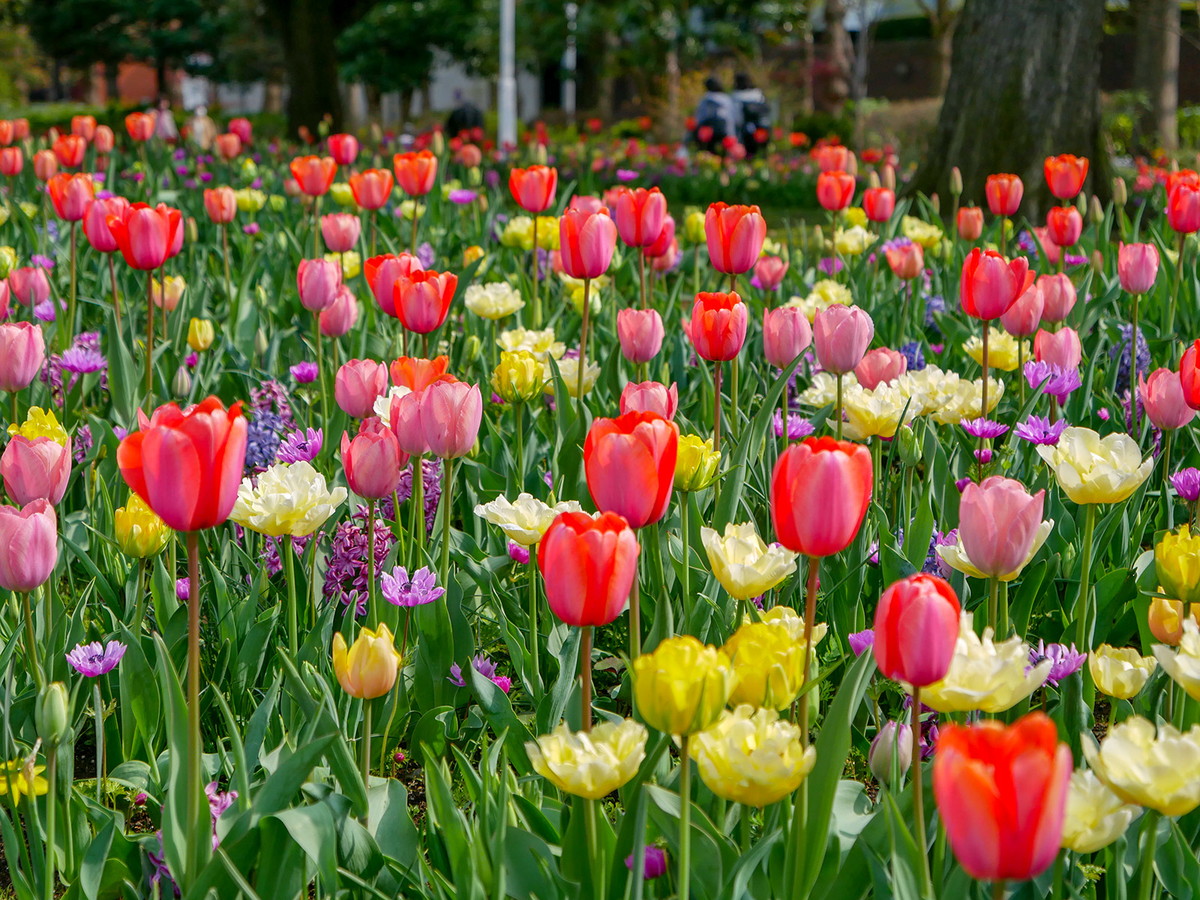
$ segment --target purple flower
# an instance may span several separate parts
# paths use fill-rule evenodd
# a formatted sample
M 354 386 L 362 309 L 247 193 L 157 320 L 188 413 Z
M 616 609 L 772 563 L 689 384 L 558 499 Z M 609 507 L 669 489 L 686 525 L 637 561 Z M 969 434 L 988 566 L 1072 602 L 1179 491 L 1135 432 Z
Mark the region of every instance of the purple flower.
M 126 646 L 115 639 L 103 645 L 98 642 L 79 644 L 71 651 L 65 655 L 67 662 L 79 673 L 88 677 L 96 677 L 106 674 L 116 667 L 126 651 Z
M 962 428 L 969 434 L 977 438 L 994 439 L 1000 437 L 1010 429 L 1007 425 L 982 417 L 973 419 L 963 419 L 960 423 Z
M 530 552 L 528 548 L 510 540 L 508 543 L 508 552 L 511 559 L 518 564 L 525 565 L 530 562 Z
M 801 440 L 814 432 L 814 426 L 806 419 L 796 413 L 788 412 L 788 441 L 795 441 Z M 782 411 L 776 409 L 773 419 L 774 434 L 778 437 L 782 436 L 783 432 Z
M 850 647 L 856 656 L 860 656 L 869 649 L 873 647 L 875 636 L 873 629 L 870 628 L 859 632 L 851 633 L 846 637 Z
M 907 371 L 914 372 L 923 370 L 927 364 L 919 343 L 914 341 L 904 344 L 899 348 L 899 352 L 906 358 L 907 364 Z
M 303 361 L 290 367 L 289 371 L 293 379 L 298 383 L 303 384 L 307 384 L 316 380 L 319 374 L 319 370 L 317 364 L 311 361 Z
M 31 264 L 47 270 L 53 270 L 55 263 L 52 258 L 39 254 L 35 254 L 30 257 Z
M 407 569 L 401 566 L 396 566 L 391 574 L 383 574 L 380 581 L 382 595 L 389 603 L 402 607 L 410 607 L 428 604 L 437 600 L 445 594 L 445 589 L 437 586 L 435 573 L 427 567 L 416 570 L 410 578 Z
M 480 653 L 472 658 L 472 667 L 483 676 L 491 681 L 503 692 L 507 694 L 511 689 L 511 679 L 506 676 L 497 676 L 496 671 L 496 664 Z M 453 663 L 450 668 L 450 673 L 447 680 L 458 687 L 465 687 L 466 683 L 462 671 L 462 667 L 457 663 Z
M 187 601 L 190 597 L 190 581 L 186 578 L 181 578 L 176 580 L 176 595 L 178 600 L 183 601 Z
M 261 230 L 259 224 L 254 221 L 243 226 L 242 230 L 245 234 L 253 236 L 258 234 Z
M 214 781 L 205 786 L 205 793 L 209 802 L 211 815 L 214 820 L 219 818 L 225 811 L 229 809 L 239 796 L 237 791 L 219 792 L 218 783 Z
M 43 322 L 53 322 L 56 318 L 56 313 L 53 301 L 48 299 L 34 306 L 34 314 L 36 318 Z
M 322 594 L 328 599 L 336 598 L 345 605 L 355 605 L 358 615 L 365 615 L 368 595 L 367 534 L 367 511 L 362 507 L 350 517 L 338 523 L 334 531 L 328 556 Z M 377 516 L 375 531 L 375 570 L 381 571 L 396 539 L 384 519 Z M 380 508 L 379 513 L 386 515 L 384 510 Z
M 818 264 L 818 268 L 823 274 L 831 276 L 841 271 L 845 266 L 839 258 L 828 257 L 820 260 Z
M 1062 420 L 1052 423 L 1046 418 L 1035 416 L 1031 416 L 1028 421 L 1017 426 L 1014 433 L 1017 437 L 1036 445 L 1053 445 L 1057 444 L 1068 424 L 1066 420 Z
M 485 181 L 490 188 L 494 188 L 498 186 L 500 182 L 500 173 L 496 170 L 492 169 L 485 172 Z
M 91 450 L 94 443 L 92 433 L 89 424 L 84 424 L 78 428 L 74 436 L 74 441 L 73 460 L 78 464 L 82 464 Z
M 993 451 L 989 448 L 973 450 L 975 458 L 980 465 L 986 465 L 990 463 L 993 457 Z
M 198 352 L 192 351 L 185 359 L 185 364 L 190 368 L 195 368 L 199 360 Z
M 76 344 L 64 351 L 60 358 L 59 365 L 64 370 L 76 374 L 82 374 L 100 371 L 106 367 L 105 357 L 97 350 Z
M 424 241 L 416 248 L 416 255 L 424 268 L 428 269 L 432 268 L 436 260 L 436 255 L 433 247 L 428 241 Z
M 965 477 L 957 480 L 955 483 L 956 488 L 960 493 L 964 491 L 967 486 L 972 483 L 972 479 L 969 477 Z
M 953 529 L 944 533 L 937 531 L 932 537 L 929 551 L 922 570 L 930 574 L 935 574 L 945 579 L 949 579 L 952 571 L 950 567 L 936 551 L 938 547 L 956 545 L 958 541 L 957 529 Z
M 1169 478 L 1179 497 L 1186 502 L 1193 503 L 1200 499 L 1200 469 L 1189 467 L 1178 471 Z
M 637 171 L 626 169 L 617 169 L 616 174 L 617 180 L 624 183 L 630 182 L 635 180 L 639 177 Z
M 1102 407 L 1097 410 L 1097 416 L 1103 421 L 1108 421 L 1111 417 L 1111 413 L 1106 407 Z
M 1044 361 L 1028 361 L 1024 367 L 1024 375 L 1031 388 L 1041 390 L 1041 392 L 1055 397 L 1060 404 L 1064 403 L 1068 395 L 1081 386 L 1081 380 L 1077 369 L 1066 369 Z
M 650 880 L 660 877 L 667 872 L 667 855 L 663 848 L 653 845 L 647 845 L 644 850 L 643 873 L 644 880 Z M 635 856 L 632 854 L 625 858 L 625 866 L 631 871 L 635 868 Z
M 308 428 L 302 431 L 296 431 L 289 433 L 281 442 L 276 456 L 280 462 L 291 464 L 299 462 L 310 462 L 320 454 L 323 444 L 323 433 L 321 429 Z
M 1030 649 L 1030 668 L 1047 659 L 1051 661 L 1051 668 L 1046 680 L 1047 684 L 1056 687 L 1063 680 L 1081 669 L 1087 658 L 1087 654 L 1078 652 L 1074 643 L 1069 646 L 1058 643 L 1046 644 L 1040 640 L 1038 646 Z
M 464 205 L 470 204 L 476 200 L 478 195 L 474 190 L 462 188 L 451 190 L 448 194 L 448 199 L 455 204 Z
M 200 181 L 203 183 L 208 183 L 212 181 L 214 177 L 212 172 L 205 171 L 200 174 Z

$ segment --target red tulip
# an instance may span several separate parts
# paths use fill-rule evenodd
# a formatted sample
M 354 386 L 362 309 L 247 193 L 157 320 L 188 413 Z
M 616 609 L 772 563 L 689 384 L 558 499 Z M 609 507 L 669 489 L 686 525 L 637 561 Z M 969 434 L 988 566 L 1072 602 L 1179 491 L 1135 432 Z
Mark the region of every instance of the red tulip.
M 678 405 L 678 387 L 673 382 L 669 388 L 658 382 L 646 381 L 640 383 L 628 382 L 623 389 L 619 401 L 621 415 L 632 412 L 651 412 L 673 421 Z
M 41 150 L 34 154 L 33 164 L 35 176 L 39 181 L 46 182 L 58 171 L 58 161 L 53 151 L 49 150 Z
M 621 514 L 635 529 L 661 520 L 668 506 L 673 485 L 678 445 L 678 426 L 654 412 L 628 412 L 614 419 L 598 418 L 593 424 L 586 437 L 583 450 L 585 470 L 589 491 L 599 510 Z
M 696 352 L 702 358 L 711 361 L 727 361 L 737 356 L 744 344 L 748 321 L 748 308 L 736 292 L 701 292 L 696 296 L 687 330 Z
M 82 221 L 84 234 L 90 245 L 99 252 L 110 253 L 118 251 L 118 243 L 108 224 L 108 216 L 123 218 L 130 205 L 124 197 L 112 197 L 107 199 L 93 200 L 88 204 Z
M 370 258 L 363 265 L 364 276 L 382 310 L 388 315 L 394 318 L 398 317 L 393 299 L 394 285 L 399 278 L 406 277 L 415 272 L 424 271 L 418 257 L 403 251 L 400 255 L 386 254 Z
M 226 186 L 209 189 L 205 189 L 203 196 L 205 209 L 211 221 L 216 224 L 227 224 L 233 221 L 237 213 L 236 195 L 233 188 Z
M 244 145 L 252 143 L 252 135 L 253 131 L 251 122 L 247 119 L 242 117 L 238 117 L 229 121 L 228 126 L 228 131 L 238 135 Z
M 136 269 L 146 271 L 159 268 L 171 256 L 176 240 L 182 236 L 181 226 L 182 218 L 180 211 L 161 204 L 155 209 L 143 203 L 134 203 L 121 215 L 109 215 L 106 221 L 127 264 Z
M 974 248 L 964 261 L 960 283 L 960 301 L 965 312 L 972 317 L 988 321 L 999 318 L 1014 304 L 1026 288 L 1029 274 L 1028 261 L 1023 257 L 1017 257 L 1010 261 L 994 251 Z
M 357 158 L 359 151 L 359 142 L 354 135 L 342 133 L 331 135 L 328 139 L 329 154 L 339 166 L 352 166 Z
M 47 582 L 53 573 L 57 560 L 57 518 L 53 508 L 45 499 L 37 499 L 21 508 L 0 504 L 0 588 L 21 593 L 27 593 Z
M 139 142 L 148 141 L 153 136 L 155 128 L 155 113 L 133 112 L 126 116 L 124 122 L 129 137 L 133 140 Z
M 0 120 L 0 145 L 5 146 L 12 144 L 15 138 L 14 129 L 14 123 L 10 120 Z
M 627 308 L 619 311 L 617 315 L 617 331 L 622 353 L 629 361 L 636 364 L 648 362 L 658 354 L 661 348 L 664 336 L 664 328 L 661 316 L 657 310 Z
M 6 147 L 0 150 L 0 174 L 10 177 L 16 176 L 23 170 L 24 158 L 22 149 L 19 147 Z
M 895 192 L 888 187 L 868 188 L 863 194 L 862 203 L 863 209 L 868 219 L 873 222 L 882 223 L 887 222 L 892 217 L 895 207 Z
M 643 254 L 650 259 L 659 260 L 671 253 L 672 245 L 676 244 L 675 238 L 676 234 L 676 223 L 671 215 L 667 214 L 663 220 L 663 225 L 658 237 L 650 244 L 642 249 Z
M 361 419 L 371 417 L 375 400 L 386 393 L 388 385 L 388 370 L 383 364 L 372 360 L 351 359 L 339 368 L 335 377 L 335 399 L 339 407 L 351 418 Z
M 777 540 L 786 547 L 804 556 L 823 557 L 835 554 L 846 549 L 859 531 L 871 498 L 873 482 L 873 467 L 870 451 L 864 446 L 827 437 L 811 438 L 789 446 L 780 456 L 774 468 L 771 485 L 771 516 Z
M 1018 175 L 1002 173 L 987 176 L 985 187 L 985 195 L 989 208 L 993 215 L 1000 216 L 1010 216 L 1015 215 L 1020 205 L 1023 195 L 1023 183 Z
M 705 233 L 710 262 L 716 270 L 726 274 L 741 274 L 751 270 L 761 254 L 766 235 L 766 223 L 758 206 L 730 205 L 718 201 L 709 206 L 705 218 Z
M 386 169 L 372 168 L 350 176 L 349 184 L 356 203 L 364 209 L 375 210 L 382 208 L 388 202 L 394 187 L 394 177 L 391 171 Z
M 290 164 L 290 171 L 301 192 L 309 196 L 321 196 L 328 192 L 336 174 L 337 164 L 332 158 L 311 155 L 294 158 Z
M 218 135 L 215 139 L 215 146 L 220 157 L 227 161 L 231 161 L 237 158 L 240 154 L 242 150 L 242 143 L 240 138 L 237 134 L 230 132 Z
M 1056 726 L 1044 713 L 1034 711 L 1009 726 L 997 720 L 986 720 L 970 727 L 946 724 L 939 733 L 933 768 L 933 792 L 954 855 L 972 878 L 996 882 L 1029 880 L 1040 874 L 1053 862 L 1059 850 L 1073 760 L 1067 744 L 1059 743 Z
M 1181 358 L 1179 372 L 1185 403 L 1194 410 L 1200 410 L 1200 340 L 1196 340 L 1191 346 L 1187 348 Z
M 622 517 L 614 513 L 603 513 L 595 519 L 583 512 L 563 512 L 553 521 L 542 537 L 537 556 L 538 567 L 544 581 L 547 601 L 552 612 L 566 624 L 579 627 L 609 625 L 625 609 L 637 570 L 637 561 L 640 550 L 634 531 Z
M 639 248 L 653 244 L 661 234 L 667 210 L 667 201 L 659 188 L 655 187 L 648 190 L 644 188 L 624 188 L 618 191 L 613 208 L 613 217 L 621 240 L 628 246 Z
M 1169 226 L 1179 234 L 1189 234 L 1200 231 L 1200 185 L 1183 182 L 1176 185 L 1168 194 L 1167 217 Z
M 69 168 L 77 167 L 82 164 L 87 144 L 85 140 L 77 135 L 61 135 L 54 143 L 52 149 L 60 165 Z
M 983 213 L 979 207 L 970 206 L 959 208 L 956 219 L 957 230 L 960 239 L 970 242 L 977 240 L 981 236 L 983 225 Z
M 511 195 L 519 206 L 526 211 L 535 214 L 545 212 L 555 203 L 558 173 L 556 168 L 540 165 L 535 165 L 527 168 L 513 168 L 510 172 L 508 184 Z
M 3 479 L 6 492 L 10 499 L 20 507 L 38 499 L 44 499 L 56 506 L 65 494 L 72 468 L 71 442 L 69 436 L 65 445 L 49 437 L 39 437 L 31 440 L 19 434 L 12 437 L 0 457 L 0 475 Z
M 763 323 L 763 345 L 764 357 L 768 363 L 778 369 L 785 369 L 802 353 L 811 345 L 813 336 L 811 326 L 803 310 L 795 307 L 784 307 L 764 310 Z
M 424 196 L 432 190 L 436 178 L 438 163 L 437 158 L 428 149 L 416 152 L 398 153 L 393 157 L 393 167 L 397 182 L 403 191 L 410 196 L 415 197 Z
M 393 284 L 392 304 L 395 310 L 395 314 L 405 328 L 416 333 L 427 334 L 437 329 L 445 321 L 457 284 L 457 276 L 451 273 L 440 273 L 433 271 L 412 271 L 407 275 L 396 278 Z
M 853 175 L 840 171 L 829 171 L 820 173 L 817 180 L 816 191 L 818 202 L 825 209 L 829 211 L 838 211 L 848 208 L 853 198 L 856 187 L 856 181 Z
M 857 167 L 853 152 L 849 148 L 839 144 L 830 144 L 815 147 L 811 154 L 821 172 L 836 171 L 854 172 Z
M 906 682 L 915 687 L 924 687 L 942 680 L 948 671 L 953 657 L 959 630 L 960 604 L 951 586 L 941 578 L 925 573 L 917 573 L 894 583 L 883 592 L 875 613 L 873 650 L 880 672 L 888 678 Z
M 408 461 L 391 429 L 385 425 L 375 416 L 361 422 L 358 433 L 352 439 L 344 432 L 341 441 L 341 453 L 347 484 L 352 492 L 367 499 L 381 499 L 391 496 L 399 483 L 402 468 Z
M 1052 194 L 1059 199 L 1068 200 L 1078 195 L 1088 172 L 1089 159 L 1068 154 L 1064 154 L 1056 157 L 1047 157 L 1044 163 L 1044 174 Z
M 1079 210 L 1074 206 L 1051 207 L 1047 214 L 1046 226 L 1049 236 L 1058 247 L 1070 247 L 1075 245 L 1078 241 L 1083 229 L 1083 221 Z
M 214 527 L 226 521 L 236 501 L 244 466 L 247 441 L 247 424 L 239 402 L 228 409 L 215 397 L 211 397 L 183 412 L 174 402 L 160 406 L 149 420 L 140 413 L 141 430 L 128 435 L 117 448 L 117 463 L 123 477 L 132 490 L 173 530 L 187 532 Z
M 44 336 L 40 324 L 26 322 L 0 323 L 0 390 L 11 393 L 23 390 L 29 386 L 42 368 L 45 358 Z
M 568 209 L 560 219 L 560 255 L 563 271 L 574 279 L 589 279 L 598 277 L 608 270 L 614 252 L 617 235 L 616 226 L 605 209 L 601 208 L 599 212 L 593 213 L 576 209 Z
M 87 208 L 94 196 L 93 182 L 90 175 L 80 173 L 76 174 L 60 173 L 50 179 L 46 186 L 57 216 L 64 221 L 77 222 L 83 219 Z

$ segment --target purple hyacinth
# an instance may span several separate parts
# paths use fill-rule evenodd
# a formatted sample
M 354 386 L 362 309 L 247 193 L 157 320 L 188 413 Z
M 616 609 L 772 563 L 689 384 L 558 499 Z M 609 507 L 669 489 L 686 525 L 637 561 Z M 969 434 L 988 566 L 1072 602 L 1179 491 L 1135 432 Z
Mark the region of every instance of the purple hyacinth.
M 248 424 L 247 445 L 245 457 L 245 471 L 250 472 L 264 470 L 275 463 L 281 440 L 281 432 L 284 426 L 281 416 L 273 412 L 262 410 L 254 413 Z
M 977 438 L 994 439 L 1000 437 L 1009 430 L 1008 426 L 986 418 L 981 417 L 973 419 L 962 419 L 960 423 L 962 428 L 969 434 Z
M 869 628 L 865 630 L 848 634 L 847 639 L 852 652 L 857 656 L 861 656 L 863 653 L 872 648 L 875 640 L 874 630 Z
M 1051 668 L 1046 680 L 1047 684 L 1057 687 L 1061 681 L 1080 670 L 1087 658 L 1087 654 L 1078 652 L 1074 643 L 1069 646 L 1059 643 L 1046 644 L 1039 639 L 1038 647 L 1030 649 L 1030 669 L 1047 659 L 1051 661 Z
M 1136 377 L 1131 379 L 1130 371 L 1131 339 L 1133 331 L 1131 324 L 1126 323 L 1119 326 L 1120 340 L 1109 352 L 1109 358 L 1117 361 L 1117 373 L 1115 386 L 1117 395 L 1122 394 L 1130 389 L 1131 381 L 1136 381 Z M 1137 333 L 1136 352 L 1136 375 L 1143 375 L 1148 372 L 1151 360 L 1151 354 L 1144 334 L 1140 328 Z
M 431 269 L 436 261 L 436 254 L 434 248 L 428 241 L 423 241 L 416 249 L 416 255 L 424 269 Z
M 1047 417 L 1030 416 L 1029 420 L 1017 426 L 1014 433 L 1017 437 L 1036 445 L 1056 445 L 1060 439 L 1068 424 L 1066 420 L 1061 420 L 1051 423 Z
M 667 854 L 663 848 L 653 845 L 647 845 L 644 850 L 643 871 L 643 880 L 651 880 L 663 876 L 667 871 L 668 865 Z M 625 866 L 631 871 L 635 868 L 635 856 L 632 854 L 625 858 Z
M 927 364 L 921 346 L 918 342 L 913 341 L 905 344 L 899 347 L 899 351 L 905 358 L 907 362 L 907 372 L 914 372 L 923 370 Z
M 808 420 L 796 413 L 788 413 L 788 440 L 793 441 L 801 440 L 814 432 L 814 426 Z M 783 432 L 782 411 L 776 409 L 773 419 L 774 434 L 778 437 L 782 436 Z
M 402 607 L 411 607 L 428 604 L 437 600 L 445 594 L 445 588 L 437 586 L 435 573 L 426 566 L 414 571 L 410 577 L 406 567 L 396 566 L 390 574 L 383 574 L 380 581 L 381 592 L 385 600 L 394 605 Z
M 931 330 L 940 335 L 941 331 L 937 324 L 936 315 L 945 313 L 946 309 L 946 304 L 944 298 L 939 295 L 933 295 L 926 298 L 925 305 L 924 324 L 926 328 Z
M 935 531 L 932 537 L 928 554 L 922 570 L 930 574 L 934 574 L 946 579 L 950 577 L 952 569 L 936 551 L 938 547 L 956 545 L 958 541 L 957 528 L 946 532 Z
M 67 662 L 78 672 L 87 677 L 96 677 L 106 674 L 117 666 L 127 649 L 126 645 L 116 640 L 112 640 L 103 645 L 98 642 L 78 645 L 65 655 Z
M 440 499 L 442 482 L 441 477 L 441 461 L 436 459 L 423 459 L 422 464 L 426 530 L 432 532 Z M 412 466 L 411 464 L 402 471 L 397 490 L 397 496 L 402 503 L 406 501 L 412 496 Z
M 323 444 L 323 429 L 308 428 L 308 429 L 291 432 L 280 442 L 277 453 L 277 457 L 280 462 L 291 464 L 302 462 L 310 462 L 320 454 Z
M 278 381 L 271 379 L 263 382 L 260 387 L 251 389 L 251 408 L 257 411 L 275 411 L 289 428 L 296 428 L 287 391 Z
M 326 599 L 336 599 L 343 604 L 356 606 L 358 616 L 366 613 L 368 592 L 367 535 L 367 511 L 360 507 L 351 517 L 340 522 L 334 530 L 327 560 L 327 566 L 322 592 Z M 377 516 L 375 530 L 375 570 L 381 571 L 393 546 L 395 539 L 386 522 Z
M 74 436 L 73 443 L 73 459 L 76 464 L 82 464 L 91 450 L 94 444 L 93 437 L 89 424 L 84 424 L 78 428 Z
M 319 370 L 317 364 L 311 361 L 303 361 L 290 367 L 289 371 L 293 379 L 298 383 L 303 384 L 307 384 L 316 380 L 319 374 Z
M 1170 477 L 1171 483 L 1180 499 L 1189 503 L 1195 503 L 1200 497 L 1200 469 L 1190 467 L 1179 470 Z

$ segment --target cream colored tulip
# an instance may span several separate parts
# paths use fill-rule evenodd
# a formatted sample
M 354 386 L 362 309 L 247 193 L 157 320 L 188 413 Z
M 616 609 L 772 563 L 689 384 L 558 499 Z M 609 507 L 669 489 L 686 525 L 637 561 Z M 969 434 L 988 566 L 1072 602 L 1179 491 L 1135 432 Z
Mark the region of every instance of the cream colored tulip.
M 1073 773 L 1069 785 L 1061 846 L 1081 854 L 1093 853 L 1109 845 L 1124 834 L 1133 820 L 1141 814 L 1140 807 L 1126 803 L 1091 772 L 1091 770 L 1081 769 Z
M 500 527 L 509 539 L 525 547 L 538 543 L 555 518 L 562 512 L 579 512 L 583 510 L 577 501 L 563 501 L 551 506 L 527 493 L 521 493 L 514 502 L 502 496 L 488 503 L 476 505 L 475 514 Z
M 301 537 L 313 534 L 332 516 L 336 508 L 347 499 L 347 490 L 343 487 L 327 488 L 325 477 L 304 461 L 292 464 L 276 463 L 259 475 L 255 484 L 250 478 L 244 479 L 239 487 L 236 502 L 230 516 L 232 520 L 255 532 L 275 537 L 286 535 Z
M 604 722 L 597 725 L 589 732 L 572 732 L 562 723 L 550 734 L 541 736 L 525 745 L 531 764 L 536 771 L 564 792 L 589 799 L 600 799 L 630 781 L 636 774 L 645 755 L 646 727 L 631 719 L 624 719 L 620 723 Z
M 579 358 L 564 358 L 557 361 L 559 373 L 571 398 L 578 398 L 578 380 Z M 589 393 L 594 386 L 601 372 L 600 366 L 594 362 L 588 361 L 584 370 L 583 387 L 583 394 Z M 546 370 L 547 379 L 544 388 L 544 393 L 553 394 L 556 386 L 551 369 L 547 365 Z
M 1039 445 L 1035 449 L 1053 471 L 1060 486 L 1070 499 L 1079 504 L 1117 503 L 1127 499 L 1148 477 L 1153 467 L 1152 457 L 1143 461 L 1138 444 L 1127 434 L 1115 433 L 1102 437 L 1091 429 L 1073 426 L 1065 429 L 1057 445 Z
M 1200 805 L 1200 725 L 1194 726 L 1184 734 L 1167 723 L 1156 730 L 1154 724 L 1142 717 L 1134 717 L 1115 725 L 1098 748 L 1088 735 L 1084 736 L 1084 754 L 1095 775 L 1124 801 L 1150 808 L 1169 816 L 1182 816 Z
M 540 331 L 517 328 L 500 333 L 497 343 L 501 350 L 509 351 L 526 350 L 532 353 L 544 362 L 548 358 L 560 359 L 565 353 L 567 347 L 563 342 L 557 341 L 554 330 L 550 327 Z
M 987 415 L 996 408 L 1004 392 L 1003 382 L 995 378 L 988 378 L 988 406 L 986 411 L 982 411 L 982 377 L 973 381 L 962 379 L 955 383 L 948 381 L 947 385 L 953 384 L 953 389 L 938 397 L 939 405 L 930 413 L 931 417 L 938 425 L 959 425 L 963 419 L 972 419 Z
M 862 441 L 872 437 L 893 438 L 899 427 L 912 421 L 919 411 L 920 405 L 909 400 L 893 385 L 882 384 L 869 391 L 855 385 L 852 389 L 843 391 L 843 407 L 846 417 L 843 434 L 850 440 Z
M 805 680 L 804 671 L 805 644 L 792 640 L 786 628 L 763 622 L 751 622 L 738 628 L 722 648 L 731 660 L 735 676 L 734 686 L 728 702 L 733 706 L 747 704 L 751 706 L 777 710 L 786 708 L 795 700 Z
M 816 761 L 816 748 L 801 743 L 799 727 L 780 719 L 776 711 L 741 705 L 731 712 L 727 711 L 709 728 L 693 736 L 688 745 L 689 756 L 696 761 L 699 773 L 706 786 L 718 797 L 750 806 L 763 807 L 782 799 L 795 790 L 813 769 Z
M 1133 648 L 1116 648 L 1104 643 L 1089 654 L 1088 664 L 1091 675 L 1097 689 L 1105 695 L 1120 699 L 1130 699 L 1139 693 L 1158 665 L 1153 655 L 1144 657 Z
M 711 567 L 719 582 L 732 597 L 739 600 L 747 600 L 765 593 L 779 584 L 796 571 L 797 554 L 777 544 L 767 545 L 758 534 L 753 523 L 727 524 L 723 536 L 707 526 L 701 529 L 701 537 Z
M 1193 618 L 1189 617 L 1183 620 L 1182 628 L 1183 634 L 1176 653 L 1169 646 L 1159 645 L 1154 646 L 1153 652 L 1163 670 L 1193 698 L 1200 699 L 1200 627 Z
M 963 613 L 960 622 L 960 631 L 951 665 L 944 679 L 920 690 L 922 702 L 940 712 L 962 712 L 978 710 L 989 713 L 1001 712 L 1009 709 L 1028 696 L 1047 679 L 1052 663 L 1048 659 L 1030 667 L 1030 649 L 1018 635 L 1000 643 L 994 642 L 992 628 L 986 628 L 981 639 L 973 630 L 972 613 Z
M 523 308 L 525 303 L 518 290 L 506 282 L 493 282 L 485 284 L 472 284 L 467 287 L 464 296 L 464 304 L 468 310 L 482 318 L 493 321 L 509 316 Z

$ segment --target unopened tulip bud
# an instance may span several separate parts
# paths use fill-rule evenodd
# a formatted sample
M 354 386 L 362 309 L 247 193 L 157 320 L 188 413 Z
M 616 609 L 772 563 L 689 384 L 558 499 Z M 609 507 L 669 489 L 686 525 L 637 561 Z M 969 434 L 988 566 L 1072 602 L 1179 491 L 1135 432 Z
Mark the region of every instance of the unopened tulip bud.
M 894 191 L 896 186 L 895 171 L 894 167 L 889 164 L 883 167 L 881 176 L 882 186 Z
M 1090 219 L 1093 224 L 1099 224 L 1103 222 L 1105 215 L 1103 207 L 1098 197 L 1094 194 L 1091 198 L 1089 206 L 1089 215 Z
M 1177 646 L 1183 637 L 1184 603 L 1179 600 L 1168 599 L 1159 595 L 1152 598 L 1148 612 L 1148 625 L 1152 634 L 1158 641 L 1171 646 Z
M 477 335 L 473 334 L 467 338 L 464 348 L 464 357 L 463 362 L 466 366 L 472 363 L 479 357 L 482 347 L 482 343 L 480 339 Z
M 1113 186 L 1112 195 L 1115 206 L 1124 207 L 1128 201 L 1128 194 L 1127 185 L 1124 179 L 1118 176 L 1113 179 Z
M 963 181 L 960 169 L 955 165 L 951 170 L 949 182 L 949 186 L 951 195 L 956 198 L 960 196 L 963 192 Z
M 546 165 L 548 161 L 547 149 L 545 144 L 539 143 L 535 148 L 534 155 L 535 163 L 539 165 Z
M 907 724 L 888 721 L 879 732 L 871 744 L 868 756 L 869 767 L 879 782 L 890 786 L 893 770 L 902 777 L 911 767 L 912 750 L 911 727 Z
M 881 187 L 882 186 L 880 178 L 876 170 L 872 170 L 868 176 L 868 188 L 872 189 Z
M 192 318 L 189 323 L 187 341 L 192 350 L 199 352 L 207 351 L 212 345 L 215 338 L 214 324 L 211 320 Z
M 897 429 L 894 440 L 901 463 L 906 467 L 915 467 L 923 458 L 922 449 L 912 426 L 905 426 Z
M 38 696 L 35 706 L 35 723 L 38 735 L 51 750 L 61 743 L 67 735 L 69 726 L 69 698 L 65 685 L 60 682 L 55 682 L 44 686 Z
M 199 236 L 198 226 L 194 217 L 188 217 L 186 220 L 186 237 L 189 244 L 197 241 Z
M 936 192 L 931 194 L 929 199 L 935 214 L 940 214 L 940 200 L 939 196 Z
M 261 328 L 256 331 L 254 347 L 256 356 L 262 356 L 266 353 L 269 346 L 268 338 Z
M 185 397 L 190 393 L 192 382 L 190 374 L 186 366 L 181 365 L 177 370 L 173 378 L 171 388 L 174 395 L 178 397 Z

